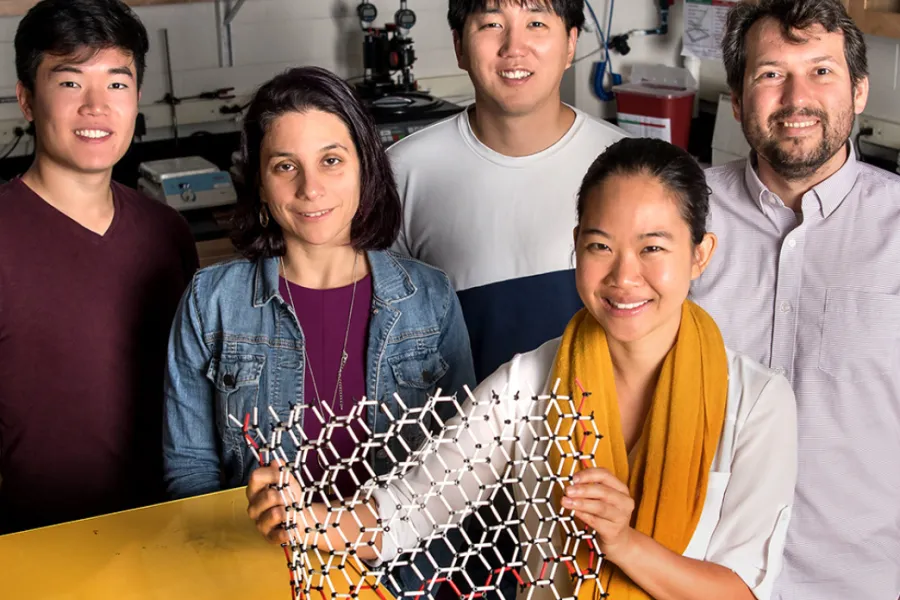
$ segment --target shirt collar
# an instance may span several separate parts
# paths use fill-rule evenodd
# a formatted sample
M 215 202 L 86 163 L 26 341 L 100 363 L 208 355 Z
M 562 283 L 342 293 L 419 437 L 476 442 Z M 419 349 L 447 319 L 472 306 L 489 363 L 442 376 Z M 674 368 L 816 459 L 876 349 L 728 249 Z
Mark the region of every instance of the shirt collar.
M 847 143 L 848 153 L 847 159 L 840 169 L 828 178 L 811 189 L 817 198 L 824 218 L 830 215 L 850 192 L 855 184 L 859 173 L 860 167 L 853 144 Z M 750 156 L 745 165 L 745 183 L 751 196 L 763 210 L 765 202 L 774 202 L 775 195 L 771 192 L 759 178 L 756 167 L 757 163 L 757 155 L 752 150 Z
M 408 272 L 397 258 L 389 251 L 369 251 L 367 254 L 372 276 L 374 298 L 385 304 L 401 301 L 412 296 L 417 290 Z M 280 290 L 280 270 L 278 257 L 262 257 L 257 260 L 256 276 L 254 285 L 253 304 L 256 308 L 262 306 L 275 298 L 281 299 Z
M 842 167 L 830 177 L 813 188 L 813 190 L 820 201 L 823 217 L 828 217 L 841 203 L 849 194 L 854 186 L 859 175 L 860 167 L 853 144 L 847 142 L 848 154 L 847 159 Z
M 764 199 L 771 195 L 768 189 L 759 178 L 756 168 L 757 158 L 755 151 L 751 150 L 750 155 L 745 165 L 745 182 L 750 195 L 758 205 L 762 211 L 764 208 Z

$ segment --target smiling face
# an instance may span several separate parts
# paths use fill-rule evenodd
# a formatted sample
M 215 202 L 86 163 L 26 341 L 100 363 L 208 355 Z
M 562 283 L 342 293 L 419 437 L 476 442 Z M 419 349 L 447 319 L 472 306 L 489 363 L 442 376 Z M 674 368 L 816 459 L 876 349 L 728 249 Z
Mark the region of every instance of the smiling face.
M 715 237 L 708 233 L 700 244 L 693 244 L 689 225 L 681 213 L 679 201 L 656 177 L 644 174 L 610 176 L 589 191 L 581 221 L 576 232 L 576 281 L 579 294 L 587 309 L 605 330 L 610 340 L 625 344 L 646 340 L 671 345 L 678 331 L 683 303 L 687 297 L 692 281 L 703 272 L 715 248 Z
M 735 115 L 740 121 L 749 144 L 777 173 L 790 180 L 807 178 L 832 160 L 839 166 L 844 160 L 843 149 L 851 133 L 855 114 L 861 113 L 865 107 L 869 81 L 865 78 L 853 86 L 844 50 L 844 35 L 839 32 L 828 33 L 820 24 L 794 33 L 804 41 L 799 43 L 786 39 L 780 25 L 773 19 L 763 19 L 753 25 L 747 34 L 747 59 L 743 93 L 740 99 L 733 97 Z
M 314 246 L 341 246 L 351 244 L 350 227 L 360 202 L 360 163 L 350 131 L 340 118 L 332 114 L 316 110 L 309 110 L 304 112 L 288 112 L 276 118 L 269 126 L 263 139 L 260 158 L 260 186 L 261 200 L 267 205 L 272 217 L 282 229 L 286 244 L 296 243 Z
M 559 87 L 564 73 L 574 57 L 577 34 L 575 27 L 568 31 L 562 18 L 550 10 L 549 5 L 536 1 L 523 7 L 517 2 L 493 2 L 486 11 L 468 16 L 461 37 L 453 34 L 459 67 L 469 72 L 479 103 L 488 103 L 502 112 L 513 116 L 529 114 L 544 106 L 560 103 Z
M 72 56 L 45 55 L 37 70 L 33 91 L 25 89 L 20 82 L 17 87 L 17 94 L 23 113 L 28 120 L 35 123 L 37 151 L 54 163 L 70 170 L 83 173 L 100 173 L 110 170 L 122 158 L 132 141 L 138 109 L 139 95 L 133 58 L 122 50 L 111 48 L 94 52 L 89 50 Z

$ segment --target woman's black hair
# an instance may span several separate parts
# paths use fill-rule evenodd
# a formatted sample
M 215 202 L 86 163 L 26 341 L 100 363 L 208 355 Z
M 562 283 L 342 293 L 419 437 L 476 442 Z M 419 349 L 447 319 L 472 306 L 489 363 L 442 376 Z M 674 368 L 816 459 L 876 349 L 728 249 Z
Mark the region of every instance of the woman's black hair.
M 382 250 L 390 247 L 398 234 L 401 220 L 401 205 L 390 163 L 373 120 L 351 87 L 343 80 L 329 71 L 316 67 L 299 67 L 282 73 L 260 87 L 248 108 L 242 131 L 242 161 L 244 188 L 239 197 L 235 213 L 232 239 L 237 249 L 248 258 L 280 256 L 285 252 L 283 232 L 272 218 L 264 228 L 259 219 L 262 204 L 259 192 L 261 147 L 268 129 L 277 118 L 287 113 L 315 110 L 335 115 L 347 126 L 360 161 L 360 197 L 358 210 L 351 223 L 351 245 L 358 250 Z
M 701 243 L 707 231 L 710 192 L 702 169 L 689 153 L 678 147 L 659 139 L 645 138 L 624 138 L 610 146 L 593 162 L 583 180 L 578 193 L 577 208 L 578 223 L 582 220 L 588 196 L 592 190 L 612 176 L 645 174 L 655 177 L 678 199 L 680 211 L 691 232 L 692 241 L 695 245 Z

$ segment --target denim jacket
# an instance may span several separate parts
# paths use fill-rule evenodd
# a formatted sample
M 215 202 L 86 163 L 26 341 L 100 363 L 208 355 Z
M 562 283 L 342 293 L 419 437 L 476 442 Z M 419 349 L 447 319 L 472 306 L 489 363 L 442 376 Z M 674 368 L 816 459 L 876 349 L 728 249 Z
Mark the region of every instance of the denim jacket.
M 272 421 L 268 406 L 285 418 L 292 404 L 304 402 L 304 336 L 292 308 L 280 295 L 278 258 L 265 258 L 254 262 L 242 260 L 210 266 L 196 273 L 178 308 L 170 336 L 165 389 L 164 440 L 165 479 L 171 497 L 184 497 L 245 485 L 257 463 L 243 440 L 241 428 L 227 417 L 232 414 L 239 419 L 256 409 L 262 431 L 268 431 Z M 468 335 L 457 297 L 445 273 L 389 251 L 368 252 L 373 288 L 366 361 L 366 397 L 385 402 L 394 416 L 400 416 L 395 392 L 408 407 L 420 407 L 440 388 L 443 394 L 460 394 L 464 384 L 474 388 L 475 378 Z M 367 457 L 377 476 L 392 469 L 391 454 L 399 461 L 406 458 L 401 444 L 395 441 L 388 452 L 381 448 Z M 368 429 L 376 434 L 387 432 L 391 421 L 381 410 L 367 410 Z M 409 447 L 418 448 L 426 436 L 420 428 L 404 427 L 401 433 Z M 409 585 L 422 585 L 418 577 L 408 572 Z M 422 554 L 422 566 L 433 572 Z

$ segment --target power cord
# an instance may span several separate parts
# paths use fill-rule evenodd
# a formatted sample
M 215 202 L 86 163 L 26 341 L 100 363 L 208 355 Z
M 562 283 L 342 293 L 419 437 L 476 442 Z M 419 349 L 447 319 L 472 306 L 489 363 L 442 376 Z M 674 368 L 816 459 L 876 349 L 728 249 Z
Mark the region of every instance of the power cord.
M 0 157 L 0 161 L 1 160 L 8 158 L 16 148 L 21 140 L 23 139 L 26 133 L 25 129 L 21 127 L 16 127 L 14 130 L 14 134 L 16 137 L 7 151 Z
M 584 55 L 576 58 L 572 62 L 572 64 L 576 64 L 594 56 L 599 53 L 603 51 L 603 48 L 598 48 L 593 50 L 592 50 Z
M 634 29 L 619 35 L 612 36 L 607 31 L 608 44 L 611 49 L 621 55 L 627 55 L 631 49 L 628 43 L 628 39 L 632 36 L 665 35 L 668 34 L 669 0 L 659 0 L 658 7 L 658 11 L 660 22 L 659 27 L 652 29 Z
M 621 76 L 613 72 L 609 52 L 608 37 L 610 32 L 614 8 L 614 0 L 610 0 L 608 25 L 605 35 L 595 12 L 590 2 L 585 0 L 585 3 L 595 27 L 598 39 L 598 44 L 604 53 L 603 60 L 593 62 L 591 78 L 594 94 L 602 101 L 608 102 L 615 99 L 614 93 L 606 89 L 605 82 L 606 75 L 608 71 L 614 85 L 621 83 Z

